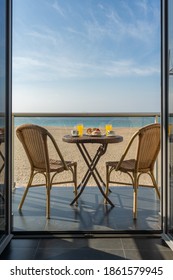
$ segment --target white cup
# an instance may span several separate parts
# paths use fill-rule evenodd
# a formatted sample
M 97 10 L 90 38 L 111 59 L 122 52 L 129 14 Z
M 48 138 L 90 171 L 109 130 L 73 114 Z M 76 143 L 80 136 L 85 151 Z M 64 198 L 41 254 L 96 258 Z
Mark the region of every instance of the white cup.
M 78 130 L 71 130 L 71 135 L 74 136 L 78 136 L 79 135 Z
M 107 135 L 110 136 L 114 136 L 115 134 L 116 133 L 112 130 L 111 130 L 107 132 Z

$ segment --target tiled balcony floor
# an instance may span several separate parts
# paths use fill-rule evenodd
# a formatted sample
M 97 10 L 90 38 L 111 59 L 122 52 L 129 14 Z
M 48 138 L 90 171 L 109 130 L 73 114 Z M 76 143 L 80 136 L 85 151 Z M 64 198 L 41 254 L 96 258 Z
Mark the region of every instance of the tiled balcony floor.
M 0 256 L 0 260 L 173 260 L 173 252 L 165 243 L 162 239 L 158 238 L 56 238 L 51 238 L 47 239 L 46 238 L 42 239 L 12 239 L 12 240 L 5 250 Z
M 133 196 L 132 187 L 122 187 L 112 187 L 111 190 L 110 198 L 115 205 L 112 209 L 111 206 L 103 204 L 103 198 L 98 188 L 96 187 L 86 187 L 80 198 L 78 207 L 69 205 L 73 198 L 73 188 L 69 187 L 53 187 L 51 194 L 51 219 L 47 220 L 45 217 L 45 187 L 34 188 L 30 189 L 21 212 L 16 209 L 22 196 L 24 188 L 16 188 L 13 194 L 13 231 L 54 231 L 58 232 L 67 231 L 94 231 L 103 232 L 141 230 L 160 230 L 159 217 L 159 201 L 157 198 L 153 189 L 145 188 L 139 188 L 138 201 L 138 217 L 136 221 L 133 220 L 132 213 L 132 202 Z

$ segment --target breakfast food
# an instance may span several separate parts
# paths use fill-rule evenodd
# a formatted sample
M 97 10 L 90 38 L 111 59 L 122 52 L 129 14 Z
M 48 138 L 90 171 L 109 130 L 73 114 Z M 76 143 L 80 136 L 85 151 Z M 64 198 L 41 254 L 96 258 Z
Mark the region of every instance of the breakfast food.
M 92 128 L 88 128 L 87 130 L 87 134 L 90 135 L 92 132 Z
M 92 135 L 96 136 L 100 136 L 101 134 L 101 132 L 97 130 L 94 130 L 92 133 Z
M 90 135 L 95 135 L 93 136 L 101 135 L 101 132 L 99 128 L 88 128 L 87 130 L 87 134 Z

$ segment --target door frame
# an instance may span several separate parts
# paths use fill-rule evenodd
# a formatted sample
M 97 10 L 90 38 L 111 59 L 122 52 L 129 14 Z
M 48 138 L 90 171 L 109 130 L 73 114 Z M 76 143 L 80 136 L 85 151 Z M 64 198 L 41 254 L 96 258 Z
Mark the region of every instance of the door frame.
M 5 197 L 5 232 L 0 241 L 0 253 L 3 251 L 10 241 L 13 235 L 11 234 L 12 228 L 12 209 L 11 204 L 12 175 L 11 177 L 12 171 L 12 139 L 11 135 L 12 125 L 11 121 L 12 117 L 12 79 L 12 0 L 4 0 L 5 4 L 5 23 L 4 21 L 5 29 L 5 46 L 6 50 L 5 57 L 5 109 L 4 107 L 5 115 L 5 170 L 5 174 L 4 179 L 6 188 Z
M 162 95 L 161 93 L 162 109 L 162 190 L 163 188 L 162 197 L 162 220 L 163 230 L 162 237 L 173 251 L 173 236 L 169 233 L 170 213 L 170 189 L 169 166 L 169 151 L 168 144 L 169 139 L 168 135 L 169 135 L 168 131 L 169 119 L 169 11 L 169 1 L 173 1 L 173 0 L 162 0 L 161 5 L 161 38 L 162 45 L 161 48 L 161 62 L 162 60 L 161 69 L 162 73 L 161 74 L 161 89 Z M 172 14 L 173 17 L 173 11 Z

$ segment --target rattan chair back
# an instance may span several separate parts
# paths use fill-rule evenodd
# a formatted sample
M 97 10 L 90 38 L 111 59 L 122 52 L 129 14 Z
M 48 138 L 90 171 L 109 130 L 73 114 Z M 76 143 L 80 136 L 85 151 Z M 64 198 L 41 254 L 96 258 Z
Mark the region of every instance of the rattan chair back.
M 148 170 L 153 170 L 156 159 L 160 150 L 160 124 L 154 124 L 141 128 L 136 135 L 137 138 L 137 135 L 139 139 L 138 144 L 137 154 L 136 163 L 136 169 L 139 170 L 145 170 L 150 169 Z

